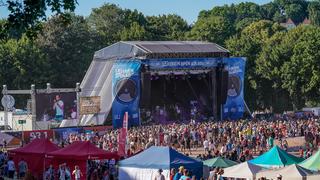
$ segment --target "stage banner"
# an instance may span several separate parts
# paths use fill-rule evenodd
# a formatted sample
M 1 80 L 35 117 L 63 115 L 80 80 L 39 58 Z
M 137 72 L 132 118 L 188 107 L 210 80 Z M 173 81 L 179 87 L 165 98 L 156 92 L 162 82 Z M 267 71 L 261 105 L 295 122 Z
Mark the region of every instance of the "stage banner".
M 127 137 L 128 121 L 128 112 L 125 112 L 123 122 L 123 126 L 120 130 L 119 128 L 118 139 L 118 155 L 122 157 L 126 157 L 126 153 L 127 151 L 126 147 L 127 143 Z
M 216 67 L 218 64 L 218 63 L 222 61 L 222 58 L 169 58 L 165 59 L 152 59 L 146 60 L 146 63 L 149 65 L 150 69 L 187 69 L 196 68 L 196 69 Z
M 118 60 L 113 64 L 112 75 L 112 87 L 113 101 L 112 110 L 113 128 L 119 128 L 123 127 L 123 117 L 125 112 L 128 112 L 128 127 L 140 125 L 139 110 L 140 88 L 140 70 L 141 62 L 136 60 L 128 61 L 124 61 Z
M 100 96 L 92 96 L 88 97 L 80 97 L 80 115 L 95 114 L 100 112 L 100 105 L 101 103 Z
M 53 132 L 54 130 L 55 139 L 59 141 L 63 141 L 67 140 L 67 139 L 71 133 L 72 134 L 77 135 L 83 133 L 84 131 L 82 127 L 78 128 L 74 127 L 76 128 L 64 128 L 54 129 Z
M 38 138 L 39 139 L 43 138 L 48 139 L 53 139 L 53 131 L 51 130 L 34 130 L 32 131 L 24 131 L 22 132 L 23 138 L 25 143 L 28 143 L 32 141 L 33 140 Z
M 239 119 L 243 117 L 243 114 L 245 110 L 244 101 L 244 84 L 245 64 L 246 60 L 245 58 L 237 57 L 233 57 L 231 58 L 224 58 L 223 61 L 226 65 L 226 69 L 227 69 L 229 73 L 227 99 L 225 106 L 224 104 L 223 113 L 223 118 L 226 119 Z

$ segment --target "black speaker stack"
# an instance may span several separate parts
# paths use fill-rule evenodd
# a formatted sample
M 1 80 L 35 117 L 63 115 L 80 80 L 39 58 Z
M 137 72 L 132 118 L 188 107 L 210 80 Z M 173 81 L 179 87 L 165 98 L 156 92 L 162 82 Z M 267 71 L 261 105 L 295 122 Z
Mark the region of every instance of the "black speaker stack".
M 141 71 L 141 92 L 140 107 L 145 108 L 149 108 L 151 100 L 151 74 L 147 66 L 143 65 L 142 64 Z

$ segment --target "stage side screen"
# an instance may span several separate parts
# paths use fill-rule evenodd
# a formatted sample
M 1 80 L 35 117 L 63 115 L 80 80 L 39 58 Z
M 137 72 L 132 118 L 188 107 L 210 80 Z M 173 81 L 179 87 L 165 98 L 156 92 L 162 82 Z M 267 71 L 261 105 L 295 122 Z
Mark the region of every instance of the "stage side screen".
M 74 92 L 69 92 L 67 93 L 59 93 L 41 94 L 37 94 L 36 97 L 36 113 L 37 121 L 47 121 L 52 120 L 61 121 L 65 119 L 76 119 L 76 113 L 77 108 L 76 97 L 76 93 Z
M 228 87 L 227 98 L 226 105 L 225 103 L 223 110 L 224 108 L 223 118 L 226 119 L 239 119 L 243 117 L 243 114 L 245 110 L 244 101 L 244 86 L 245 64 L 245 58 L 240 58 L 234 57 L 236 58 L 227 58 L 227 60 L 225 60 L 228 72 L 229 72 Z

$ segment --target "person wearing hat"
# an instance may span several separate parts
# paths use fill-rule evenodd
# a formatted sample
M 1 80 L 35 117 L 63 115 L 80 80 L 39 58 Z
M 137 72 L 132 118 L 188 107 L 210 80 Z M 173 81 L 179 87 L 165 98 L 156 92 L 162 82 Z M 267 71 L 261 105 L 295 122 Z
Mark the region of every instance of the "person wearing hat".
M 173 179 L 174 180 L 180 180 L 180 179 L 183 174 L 184 168 L 185 167 L 181 166 L 180 165 L 179 170 L 175 175 Z
M 161 169 L 159 169 L 158 172 L 158 174 L 155 178 L 155 180 L 165 180 L 165 176 L 162 174 L 163 170 Z

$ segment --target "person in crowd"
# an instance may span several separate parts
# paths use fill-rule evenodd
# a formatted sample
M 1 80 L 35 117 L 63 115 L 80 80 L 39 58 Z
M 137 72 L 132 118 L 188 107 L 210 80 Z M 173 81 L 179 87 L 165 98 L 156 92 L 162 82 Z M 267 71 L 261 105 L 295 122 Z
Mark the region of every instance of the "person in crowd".
M 73 170 L 72 175 L 74 175 L 75 180 L 80 180 L 80 179 L 83 175 L 81 171 L 80 170 L 79 166 L 77 165 L 76 164 L 74 171 Z
M 278 174 L 277 176 L 277 180 L 282 180 L 282 175 Z
M 174 180 L 180 180 L 181 176 L 182 176 L 184 171 L 184 167 L 182 166 L 180 166 L 178 171 L 175 175 L 173 179 Z
M 59 164 L 58 174 L 59 180 L 67 180 L 66 177 L 67 176 L 66 173 L 66 164 L 65 163 L 60 165 Z
M 161 168 L 160 170 L 159 168 L 158 173 L 155 178 L 154 180 L 165 180 L 165 176 L 162 174 L 163 170 Z
M 14 162 L 12 157 L 10 157 L 8 163 L 7 161 L 8 175 L 9 178 L 14 178 L 15 170 L 16 170 Z
M 176 169 L 174 168 L 173 167 L 170 171 L 170 180 L 173 180 L 176 173 Z
M 187 169 L 184 169 L 183 172 L 183 174 L 180 178 L 180 180 L 191 180 L 190 173 Z
M 26 162 L 23 157 L 20 162 L 18 164 L 19 177 L 22 178 L 24 178 L 28 169 L 28 167 Z

